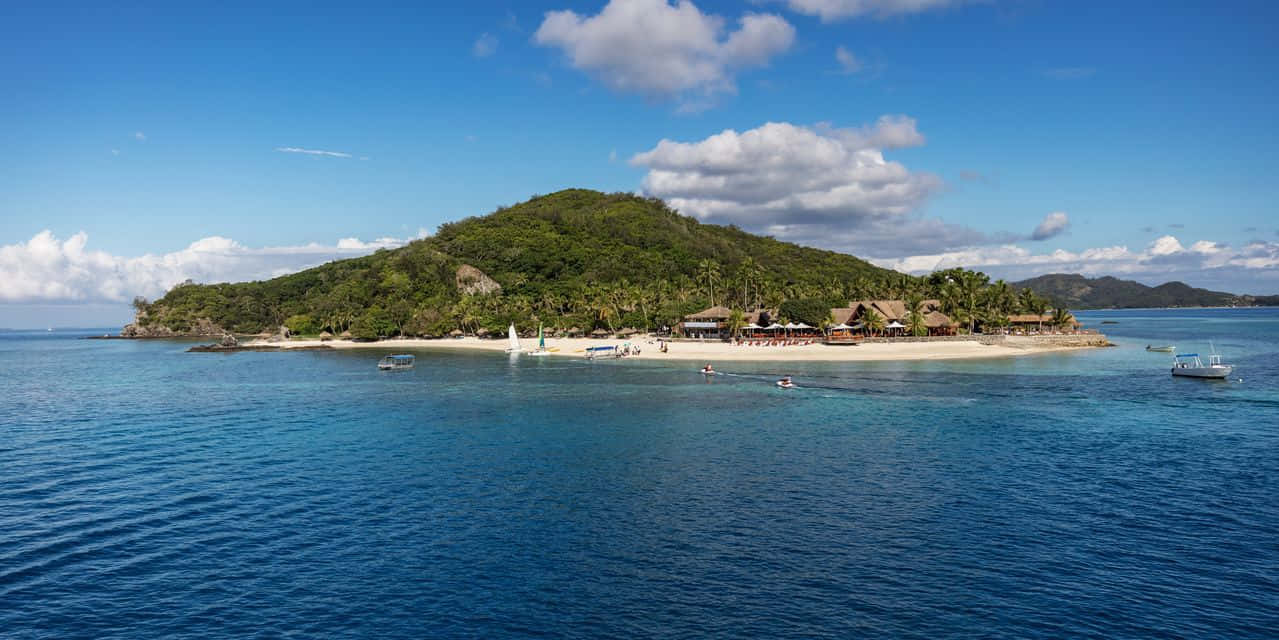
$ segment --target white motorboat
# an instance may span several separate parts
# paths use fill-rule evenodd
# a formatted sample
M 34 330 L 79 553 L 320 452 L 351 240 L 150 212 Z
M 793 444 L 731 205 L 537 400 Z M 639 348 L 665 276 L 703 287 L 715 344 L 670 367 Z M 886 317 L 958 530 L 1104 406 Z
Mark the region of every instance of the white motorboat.
M 1222 363 L 1221 356 L 1216 354 L 1209 355 L 1207 364 L 1203 362 L 1198 354 L 1178 354 L 1174 356 L 1174 364 L 1170 371 L 1173 376 L 1218 379 L 1225 378 L 1231 374 L 1234 366 Z
M 377 365 L 379 370 L 400 370 L 413 368 L 415 357 L 412 355 L 400 354 L 398 355 L 389 355 L 382 358 Z
M 1171 345 L 1147 345 L 1145 349 L 1149 352 L 1163 352 L 1170 353 L 1175 350 L 1175 346 Z
M 784 389 L 791 389 L 796 387 L 789 376 L 787 376 L 775 382 L 777 386 Z

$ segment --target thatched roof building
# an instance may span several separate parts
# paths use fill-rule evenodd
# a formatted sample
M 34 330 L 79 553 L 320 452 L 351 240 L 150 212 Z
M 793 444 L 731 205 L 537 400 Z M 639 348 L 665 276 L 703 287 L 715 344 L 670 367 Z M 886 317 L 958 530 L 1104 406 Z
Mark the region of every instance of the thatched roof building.
M 684 320 L 695 322 L 708 322 L 725 321 L 731 316 L 731 310 L 721 305 L 722 306 L 714 306 L 701 311 L 685 316 Z
M 1034 314 L 1015 314 L 1008 317 L 1010 325 L 1027 327 L 1032 326 L 1053 326 L 1053 313 L 1047 313 L 1041 316 Z M 1069 314 L 1069 326 L 1078 328 L 1080 324 L 1073 314 Z

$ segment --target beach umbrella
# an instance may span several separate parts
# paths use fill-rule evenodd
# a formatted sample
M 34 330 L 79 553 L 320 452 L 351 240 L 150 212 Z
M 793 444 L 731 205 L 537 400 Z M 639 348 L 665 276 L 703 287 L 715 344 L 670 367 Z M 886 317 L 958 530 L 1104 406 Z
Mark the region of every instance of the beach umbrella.
M 782 325 L 777 323 L 773 323 L 763 329 L 765 330 L 776 330 L 786 328 Z
M 799 329 L 810 329 L 814 327 L 811 327 L 811 326 L 801 322 L 797 324 L 792 328 Z
M 797 324 L 792 323 L 788 323 L 781 328 L 783 328 L 787 330 L 790 330 L 798 328 Z
M 763 328 L 753 322 L 752 322 L 750 323 L 749 323 L 742 328 L 746 329 L 759 329 Z
M 886 325 L 886 328 L 891 329 L 901 329 L 906 326 L 895 320 Z

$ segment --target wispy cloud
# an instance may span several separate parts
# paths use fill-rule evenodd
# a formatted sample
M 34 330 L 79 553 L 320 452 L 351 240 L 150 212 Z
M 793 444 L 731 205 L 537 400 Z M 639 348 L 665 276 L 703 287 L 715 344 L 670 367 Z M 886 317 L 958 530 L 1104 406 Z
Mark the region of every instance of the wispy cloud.
M 840 72 L 844 74 L 852 74 L 860 72 L 864 69 L 864 64 L 855 55 L 842 45 L 836 47 L 835 57 L 840 67 Z
M 135 139 L 139 141 L 146 141 L 146 136 L 142 131 L 138 131 L 133 134 Z
M 1055 79 L 1064 80 L 1085 79 L 1091 77 L 1096 74 L 1096 69 L 1092 67 L 1061 67 L 1047 69 L 1042 72 L 1044 76 Z
M 275 150 L 279 152 L 290 153 L 297 153 L 310 155 L 336 157 L 341 158 L 350 158 L 353 156 L 348 153 L 335 151 L 300 148 L 296 147 L 277 147 Z
M 496 53 L 498 48 L 499 42 L 497 37 L 489 33 L 482 33 L 474 43 L 472 49 L 473 55 L 480 58 L 490 57 Z

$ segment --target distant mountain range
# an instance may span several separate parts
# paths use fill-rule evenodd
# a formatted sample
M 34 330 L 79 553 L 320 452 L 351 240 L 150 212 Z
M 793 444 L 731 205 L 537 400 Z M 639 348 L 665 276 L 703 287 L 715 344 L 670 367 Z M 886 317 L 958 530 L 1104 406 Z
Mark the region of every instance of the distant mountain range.
M 1152 287 L 1130 280 L 1123 280 L 1113 277 L 1087 278 L 1079 274 L 1047 274 L 1011 284 L 1018 289 L 1029 289 L 1063 306 L 1074 309 L 1189 307 L 1258 306 L 1279 306 L 1279 296 L 1260 296 L 1240 295 L 1192 287 L 1181 282 L 1175 281 Z

